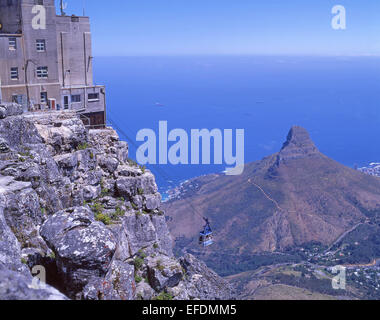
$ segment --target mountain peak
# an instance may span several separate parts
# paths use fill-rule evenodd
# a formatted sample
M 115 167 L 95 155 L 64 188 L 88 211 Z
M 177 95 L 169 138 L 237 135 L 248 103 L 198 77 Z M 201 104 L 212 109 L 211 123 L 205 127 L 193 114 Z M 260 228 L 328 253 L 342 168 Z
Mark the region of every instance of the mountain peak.
M 290 130 L 288 134 L 287 139 L 284 144 L 280 152 L 281 160 L 286 160 L 300 158 L 319 153 L 319 152 L 314 143 L 311 139 L 309 133 L 305 128 L 298 126 L 293 126 Z
M 305 128 L 298 126 L 292 126 L 288 134 L 287 139 L 282 148 L 282 150 L 291 145 L 296 146 L 301 148 L 307 146 L 314 145 L 313 141 L 312 141 L 308 132 Z

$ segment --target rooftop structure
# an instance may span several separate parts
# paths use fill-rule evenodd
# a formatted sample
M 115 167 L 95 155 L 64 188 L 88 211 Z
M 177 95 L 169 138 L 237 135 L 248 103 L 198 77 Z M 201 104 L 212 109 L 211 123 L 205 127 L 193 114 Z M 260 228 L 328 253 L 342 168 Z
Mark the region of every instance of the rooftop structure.
M 15 102 L 23 105 L 25 111 L 48 110 L 74 110 L 80 114 L 86 125 L 95 126 L 103 126 L 105 122 L 106 109 L 105 86 L 95 85 L 93 81 L 93 62 L 90 25 L 89 18 L 84 16 L 66 16 L 61 9 L 61 15 L 57 15 L 54 0 L 0 0 L 0 102 Z

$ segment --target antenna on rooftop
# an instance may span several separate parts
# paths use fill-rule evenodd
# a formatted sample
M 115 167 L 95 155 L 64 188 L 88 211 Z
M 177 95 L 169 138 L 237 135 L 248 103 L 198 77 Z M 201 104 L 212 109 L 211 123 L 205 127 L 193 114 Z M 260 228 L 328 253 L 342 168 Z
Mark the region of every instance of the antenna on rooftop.
M 85 0 L 83 0 L 83 16 L 85 16 Z
M 67 8 L 67 3 L 63 2 L 63 0 L 60 0 L 60 7 L 61 15 L 64 16 L 67 14 L 63 11 Z

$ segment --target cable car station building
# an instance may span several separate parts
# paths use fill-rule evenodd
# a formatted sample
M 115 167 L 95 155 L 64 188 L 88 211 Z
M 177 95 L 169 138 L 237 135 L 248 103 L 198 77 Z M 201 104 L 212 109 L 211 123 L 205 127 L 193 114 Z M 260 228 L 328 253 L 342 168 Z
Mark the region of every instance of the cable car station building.
M 54 0 L 0 0 L 0 102 L 15 102 L 23 105 L 25 111 L 52 110 L 63 110 L 68 109 L 77 111 L 86 125 L 95 126 L 101 126 L 105 124 L 106 107 L 105 98 L 105 87 L 93 84 L 93 62 L 90 25 L 89 18 L 82 16 L 66 16 L 62 10 L 62 15 L 57 15 Z

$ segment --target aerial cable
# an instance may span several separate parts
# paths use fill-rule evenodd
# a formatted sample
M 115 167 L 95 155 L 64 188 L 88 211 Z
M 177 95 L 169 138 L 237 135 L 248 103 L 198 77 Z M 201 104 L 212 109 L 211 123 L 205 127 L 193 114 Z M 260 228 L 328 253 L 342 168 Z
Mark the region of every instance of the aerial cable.
M 108 112 L 112 117 L 108 117 L 108 119 L 113 127 L 125 138 L 126 138 L 137 150 L 138 146 L 134 141 L 134 140 L 129 137 L 124 131 L 113 119 L 112 113 Z M 161 168 L 157 167 L 151 168 L 151 170 L 156 172 L 160 176 L 169 184 L 173 187 L 175 185 L 169 181 L 173 181 L 173 179 L 166 171 Z M 199 212 L 187 198 L 182 199 L 189 205 L 193 212 L 194 213 L 207 222 L 207 218 Z

